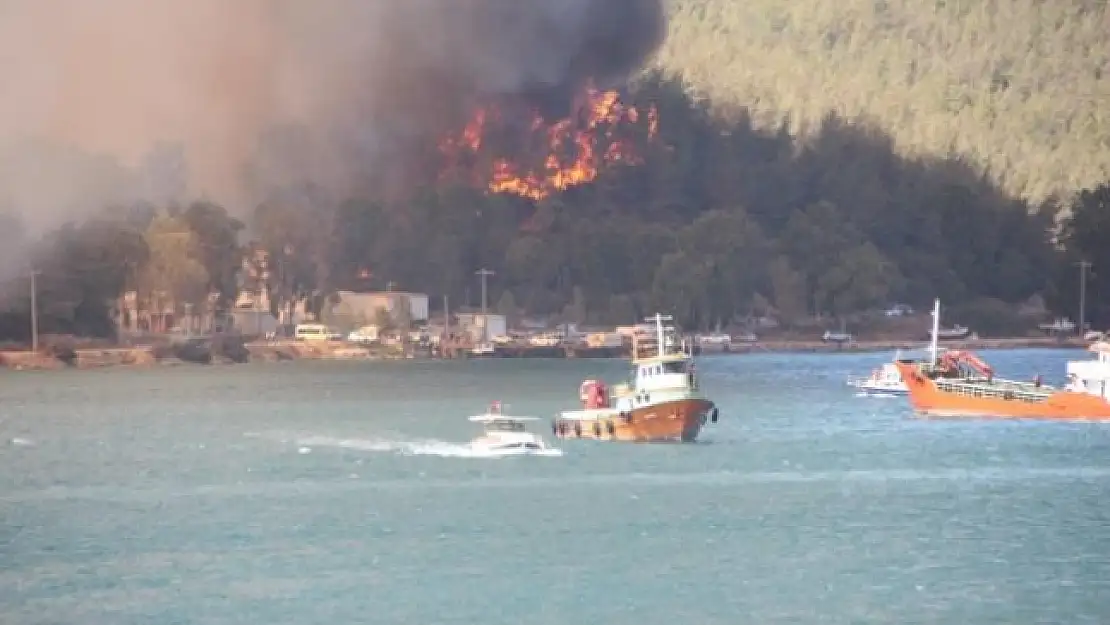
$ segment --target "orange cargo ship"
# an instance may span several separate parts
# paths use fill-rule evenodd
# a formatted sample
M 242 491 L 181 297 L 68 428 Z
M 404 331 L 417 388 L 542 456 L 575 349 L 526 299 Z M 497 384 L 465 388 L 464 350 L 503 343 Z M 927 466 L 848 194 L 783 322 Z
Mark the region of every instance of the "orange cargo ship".
M 584 409 L 563 412 L 552 422 L 552 433 L 559 438 L 590 438 L 599 440 L 641 442 L 695 441 L 706 422 L 718 422 L 718 412 L 715 404 L 704 396 L 700 389 L 692 353 L 679 339 L 673 328 L 664 327 L 663 322 L 671 319 L 659 314 L 648 320 L 655 321 L 655 336 L 643 335 L 634 337 L 632 360 L 631 383 L 614 386 L 611 395 L 605 383 L 595 380 L 585 380 L 579 390 Z
M 930 363 L 902 359 L 896 363 L 906 385 L 911 403 L 917 412 L 931 416 L 1081 420 L 1110 420 L 1110 343 L 1100 342 L 1091 346 L 1089 350 L 1097 355 L 1094 360 L 1067 363 L 1069 383 L 1062 389 L 1041 384 L 1039 377 L 1030 383 L 996 378 L 992 368 L 971 352 L 954 350 L 938 353 L 935 328 L 939 318 L 939 301 L 934 310 L 934 332 Z

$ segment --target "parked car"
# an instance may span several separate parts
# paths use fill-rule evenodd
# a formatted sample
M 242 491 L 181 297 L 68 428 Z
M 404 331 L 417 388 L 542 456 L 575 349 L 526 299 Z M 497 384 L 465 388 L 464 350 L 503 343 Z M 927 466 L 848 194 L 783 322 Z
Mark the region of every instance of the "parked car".
M 898 317 L 908 315 L 912 315 L 914 312 L 913 308 L 905 304 L 895 304 L 885 311 L 884 314 L 888 317 Z
M 369 344 L 379 342 L 379 329 L 377 326 L 369 325 L 358 328 L 347 335 L 347 341 L 360 344 Z
M 331 333 L 327 327 L 321 324 L 309 323 L 304 324 L 298 324 L 295 329 L 294 338 L 300 341 L 312 341 L 329 340 Z

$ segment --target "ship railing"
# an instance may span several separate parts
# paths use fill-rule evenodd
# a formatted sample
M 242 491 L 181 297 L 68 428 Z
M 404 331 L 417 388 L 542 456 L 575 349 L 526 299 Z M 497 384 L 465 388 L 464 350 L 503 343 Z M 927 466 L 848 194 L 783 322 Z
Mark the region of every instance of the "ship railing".
M 1014 400 L 1034 403 L 1043 401 L 1055 390 L 1047 385 L 1038 387 L 1030 385 L 1003 382 L 971 381 L 964 379 L 945 379 L 941 378 L 935 380 L 937 387 L 944 392 L 971 397 L 984 398 L 992 398 L 1008 400 Z
M 659 356 L 658 340 L 653 337 L 635 337 L 632 351 L 634 358 L 639 359 L 656 357 Z M 691 356 L 691 346 L 676 335 L 669 335 L 667 341 L 662 352 L 663 356 Z

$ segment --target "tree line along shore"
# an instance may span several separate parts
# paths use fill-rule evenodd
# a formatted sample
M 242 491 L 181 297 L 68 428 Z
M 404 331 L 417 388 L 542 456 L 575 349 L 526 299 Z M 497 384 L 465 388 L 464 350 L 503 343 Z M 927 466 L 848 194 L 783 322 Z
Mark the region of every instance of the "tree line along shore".
M 26 350 L 0 350 L 0 368 L 23 371 L 119 368 L 143 368 L 182 365 L 235 365 L 316 360 L 338 361 L 399 360 L 438 358 L 475 358 L 465 350 L 450 354 L 435 350 L 374 348 L 354 345 L 341 341 L 304 342 L 294 341 L 224 341 L 204 339 L 173 344 L 145 345 L 129 347 L 107 346 L 52 346 L 37 352 Z M 779 353 L 853 353 L 909 351 L 922 348 L 922 341 L 902 340 L 866 340 L 840 344 L 817 340 L 771 340 L 749 343 L 735 343 L 725 350 L 700 349 L 701 355 Z M 956 349 L 1078 348 L 1085 344 L 1074 338 L 1026 337 L 944 341 L 944 346 Z M 574 349 L 513 347 L 483 357 L 504 358 L 627 358 L 629 348 Z

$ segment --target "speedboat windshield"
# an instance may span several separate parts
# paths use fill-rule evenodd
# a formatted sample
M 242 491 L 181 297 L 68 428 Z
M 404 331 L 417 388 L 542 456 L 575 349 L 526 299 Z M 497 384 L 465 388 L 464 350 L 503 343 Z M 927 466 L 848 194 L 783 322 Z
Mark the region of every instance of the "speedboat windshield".
M 490 446 L 490 450 L 542 450 L 543 446 L 535 442 L 514 442 L 510 443 L 498 444 Z

